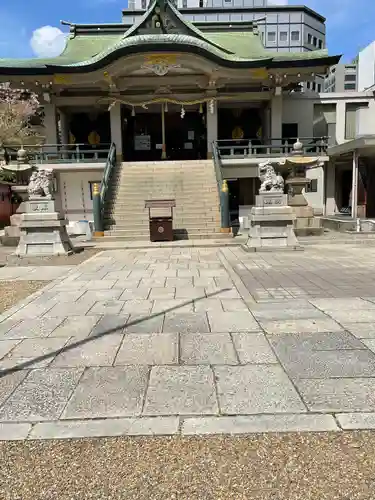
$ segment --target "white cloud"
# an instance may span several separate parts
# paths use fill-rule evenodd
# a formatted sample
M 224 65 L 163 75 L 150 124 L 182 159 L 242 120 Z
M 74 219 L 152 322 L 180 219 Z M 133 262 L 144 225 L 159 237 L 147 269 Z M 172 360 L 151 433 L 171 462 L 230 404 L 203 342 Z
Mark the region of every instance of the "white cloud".
M 66 41 L 66 35 L 59 28 L 50 26 L 43 26 L 43 27 L 36 29 L 33 33 L 30 41 L 30 45 L 34 53 L 38 57 L 54 57 L 60 55 L 63 51 L 65 47 Z

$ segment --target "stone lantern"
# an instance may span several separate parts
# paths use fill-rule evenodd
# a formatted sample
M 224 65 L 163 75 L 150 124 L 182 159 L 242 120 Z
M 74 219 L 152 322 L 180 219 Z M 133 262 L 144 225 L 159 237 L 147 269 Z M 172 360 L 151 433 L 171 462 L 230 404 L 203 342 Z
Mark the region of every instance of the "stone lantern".
M 304 193 L 312 181 L 306 177 L 306 170 L 309 169 L 323 166 L 324 162 L 318 157 L 310 157 L 305 155 L 303 149 L 303 145 L 298 138 L 296 142 L 293 146 L 293 152 L 286 158 L 285 163 L 290 168 L 290 173 L 285 182 L 288 194 L 288 204 L 293 210 L 296 216 L 295 227 L 296 234 L 300 236 L 316 234 L 321 234 L 323 230 L 320 219 L 314 217 L 313 208 L 308 203 L 305 197 Z

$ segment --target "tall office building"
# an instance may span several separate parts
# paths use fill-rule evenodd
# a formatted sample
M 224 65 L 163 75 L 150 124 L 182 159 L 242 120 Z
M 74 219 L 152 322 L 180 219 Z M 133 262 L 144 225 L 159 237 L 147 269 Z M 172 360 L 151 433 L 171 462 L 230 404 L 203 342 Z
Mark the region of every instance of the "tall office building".
M 325 48 L 325 39 L 326 33 L 325 18 L 309 8 L 304 6 L 288 5 L 284 6 L 272 5 L 266 0 L 176 0 L 176 4 L 184 18 L 198 26 L 202 31 L 213 30 L 226 30 L 229 24 L 235 25 L 236 23 L 258 21 L 258 25 L 264 45 L 268 49 L 281 52 L 286 51 L 301 52 L 321 49 Z M 129 0 L 129 7 L 123 10 L 123 23 L 131 25 L 139 19 L 148 5 L 149 0 Z
M 354 62 L 350 64 L 338 64 L 331 67 L 329 72 L 325 79 L 324 84 L 324 92 L 338 92 L 357 91 L 358 72 L 358 68 L 357 63 Z

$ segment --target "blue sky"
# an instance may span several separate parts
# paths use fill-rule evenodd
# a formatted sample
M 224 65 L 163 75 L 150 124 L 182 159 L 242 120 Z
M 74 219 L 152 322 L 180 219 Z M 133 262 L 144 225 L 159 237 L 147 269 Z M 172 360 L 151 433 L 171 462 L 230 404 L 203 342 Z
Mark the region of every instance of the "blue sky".
M 0 0 L 0 17 L 1 21 L 0 40 L 0 57 L 14 58 L 21 57 L 33 57 L 33 51 L 30 44 L 34 31 L 42 27 L 48 27 L 61 28 L 60 19 L 78 23 L 121 22 L 121 9 L 126 7 L 126 0 L 66 0 L 55 2 L 48 0 Z M 270 0 L 270 2 L 282 4 L 304 4 L 327 17 L 327 40 L 329 52 L 333 54 L 344 54 L 344 60 L 350 60 L 357 54 L 359 50 L 375 39 L 375 0 L 304 0 Z M 40 48 L 44 44 L 52 43 L 54 38 L 58 32 L 49 28 L 36 33 L 34 37 L 34 47 Z

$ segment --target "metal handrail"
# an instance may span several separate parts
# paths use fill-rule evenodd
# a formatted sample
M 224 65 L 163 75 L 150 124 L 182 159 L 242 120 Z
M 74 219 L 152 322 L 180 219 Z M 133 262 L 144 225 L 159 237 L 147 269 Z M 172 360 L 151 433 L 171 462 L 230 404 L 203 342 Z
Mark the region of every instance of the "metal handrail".
M 216 144 L 219 157 L 224 158 L 235 156 L 250 157 L 255 156 L 286 155 L 293 152 L 293 146 L 296 140 L 295 138 L 278 139 L 272 138 L 266 143 L 262 143 L 261 139 L 224 139 L 216 141 Z M 328 137 L 310 137 L 308 138 L 300 138 L 299 140 L 303 145 L 301 152 L 303 154 L 319 154 L 326 153 L 328 146 Z
M 220 199 L 220 194 L 222 186 L 223 181 L 222 168 L 221 160 L 217 145 L 215 141 L 213 141 L 212 144 L 212 150 L 214 165 L 216 177 L 219 196 Z
M 115 143 L 112 143 L 109 150 L 104 170 L 102 180 L 100 186 L 100 195 L 101 209 L 102 215 L 104 210 L 104 204 L 106 196 L 108 190 L 109 182 L 111 175 L 116 164 L 116 148 Z
M 69 163 L 92 162 L 104 162 L 109 152 L 110 144 L 104 143 L 96 146 L 84 143 L 77 143 L 75 144 L 59 144 L 27 145 L 23 145 L 24 150 L 26 148 L 29 159 L 36 164 L 53 163 Z M 11 160 L 16 160 L 17 152 L 21 147 L 18 145 L 9 145 L 4 146 Z

